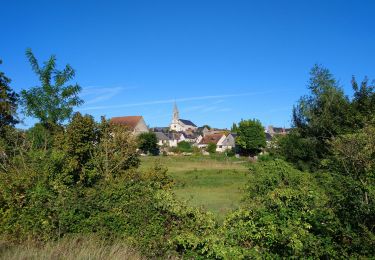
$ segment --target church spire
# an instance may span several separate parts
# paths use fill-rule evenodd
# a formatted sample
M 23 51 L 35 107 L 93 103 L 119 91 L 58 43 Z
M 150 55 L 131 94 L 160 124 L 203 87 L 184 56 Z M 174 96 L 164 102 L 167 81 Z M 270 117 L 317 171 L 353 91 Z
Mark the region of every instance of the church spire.
M 173 117 L 172 121 L 173 123 L 177 123 L 179 119 L 179 112 L 175 101 L 174 103 L 173 113 Z

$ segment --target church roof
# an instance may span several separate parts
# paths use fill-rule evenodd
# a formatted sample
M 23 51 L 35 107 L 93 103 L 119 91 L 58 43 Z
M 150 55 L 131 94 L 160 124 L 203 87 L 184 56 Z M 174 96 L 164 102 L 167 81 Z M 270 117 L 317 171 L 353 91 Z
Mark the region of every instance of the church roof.
M 197 127 L 194 123 L 189 120 L 181 119 L 178 120 L 180 121 L 186 125 L 191 125 L 189 126 Z
M 126 126 L 130 128 L 131 130 L 135 130 L 134 129 L 142 118 L 142 116 L 125 116 L 121 117 L 114 117 L 110 119 L 110 123 L 113 124 Z

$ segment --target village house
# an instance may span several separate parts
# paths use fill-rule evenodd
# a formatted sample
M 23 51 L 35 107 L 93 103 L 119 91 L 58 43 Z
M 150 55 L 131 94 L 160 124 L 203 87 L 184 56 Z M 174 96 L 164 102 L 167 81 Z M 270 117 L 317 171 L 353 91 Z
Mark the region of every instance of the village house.
M 229 149 L 231 149 L 235 147 L 235 136 L 231 134 L 216 133 L 214 134 L 208 134 L 202 137 L 202 138 L 198 144 L 197 143 L 198 148 L 206 148 L 210 143 L 214 143 L 216 146 L 216 151 L 219 152 L 223 152 Z
M 269 126 L 268 127 L 268 128 L 266 132 L 270 134 L 271 136 L 272 137 L 276 135 L 284 135 L 288 134 L 291 130 L 291 128 L 278 127 L 274 127 L 271 125 Z
M 162 147 L 163 146 L 170 146 L 170 140 L 168 136 L 162 132 L 154 132 L 156 136 L 158 142 L 157 144 Z
M 124 116 L 122 117 L 114 117 L 110 119 L 110 122 L 111 124 L 120 125 L 128 128 L 133 134 L 138 135 L 145 132 L 149 132 L 149 130 L 142 116 Z

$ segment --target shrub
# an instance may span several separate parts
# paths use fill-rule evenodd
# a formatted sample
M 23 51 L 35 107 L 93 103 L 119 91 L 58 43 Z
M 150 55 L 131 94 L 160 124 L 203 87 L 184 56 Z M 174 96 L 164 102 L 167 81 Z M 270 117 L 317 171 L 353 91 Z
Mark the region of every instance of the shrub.
M 206 150 L 211 154 L 216 153 L 216 151 L 217 145 L 214 143 L 209 143 L 207 146 Z
M 190 143 L 186 141 L 182 141 L 178 143 L 177 146 L 177 147 L 180 152 L 192 152 L 192 147 Z
M 234 157 L 235 155 L 235 150 L 233 147 L 232 149 L 228 149 L 225 151 L 225 155 L 229 157 Z
M 151 132 L 146 132 L 148 133 L 141 133 L 138 137 L 138 147 L 143 153 L 147 154 L 158 155 L 159 153 L 159 148 L 157 144 L 157 138 L 155 133 Z

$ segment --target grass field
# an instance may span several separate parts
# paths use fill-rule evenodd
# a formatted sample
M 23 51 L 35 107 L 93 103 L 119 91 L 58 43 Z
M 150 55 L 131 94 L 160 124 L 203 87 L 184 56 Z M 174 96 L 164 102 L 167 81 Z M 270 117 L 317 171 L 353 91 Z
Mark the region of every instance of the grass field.
M 13 245 L 0 239 L 0 259 L 13 260 L 40 260 L 38 259 L 47 260 L 74 260 L 72 259 L 84 260 L 91 259 L 89 260 L 111 259 L 118 260 L 122 259 L 137 260 L 144 259 L 139 252 L 130 247 L 127 247 L 123 241 L 108 243 L 104 240 L 91 235 L 81 235 L 74 237 L 67 237 L 58 241 L 50 242 L 44 245 L 40 245 L 30 242 L 25 242 L 22 244 Z
M 236 158 L 230 158 L 202 156 L 160 156 L 158 157 L 142 157 L 141 169 L 146 169 L 152 166 L 158 160 L 168 168 L 168 174 L 175 180 L 174 192 L 178 198 L 185 200 L 191 205 L 203 208 L 214 213 L 219 221 L 223 220 L 226 214 L 239 206 L 243 193 L 243 189 L 247 181 L 248 171 L 247 162 Z

